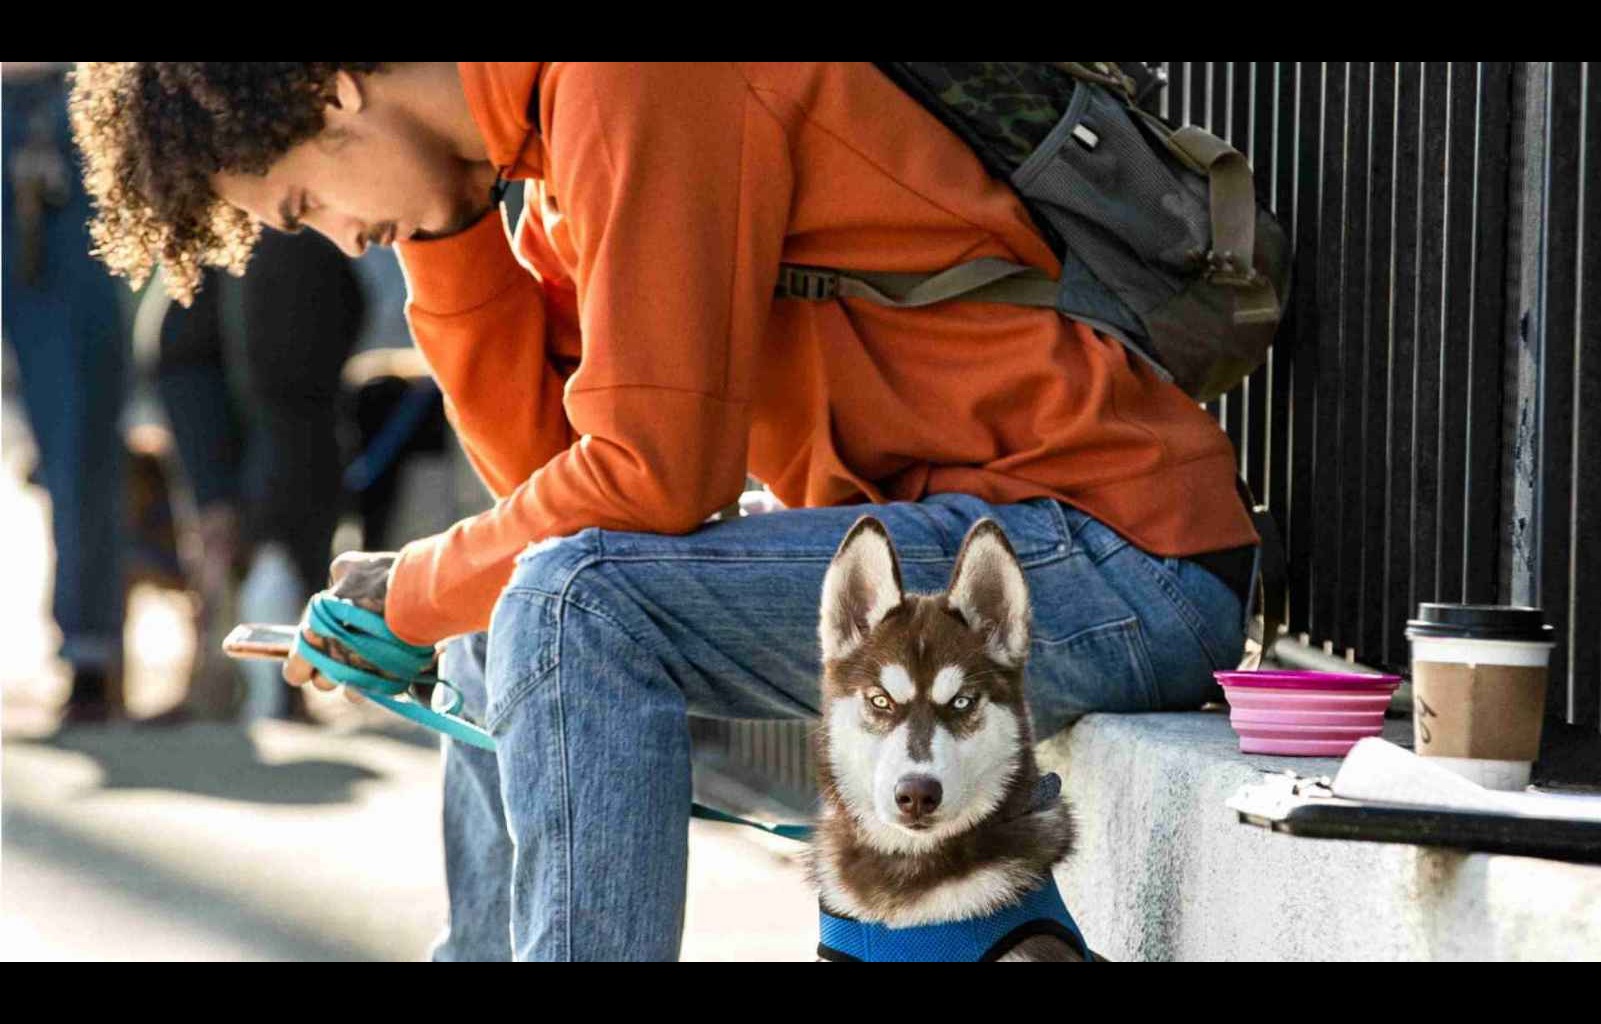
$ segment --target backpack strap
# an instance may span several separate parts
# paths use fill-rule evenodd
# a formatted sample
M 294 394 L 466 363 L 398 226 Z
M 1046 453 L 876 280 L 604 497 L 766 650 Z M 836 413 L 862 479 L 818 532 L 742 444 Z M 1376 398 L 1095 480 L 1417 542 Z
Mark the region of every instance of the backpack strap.
M 1235 288 L 1234 322 L 1239 325 L 1278 321 L 1281 307 L 1271 281 L 1255 270 L 1257 209 L 1254 179 L 1247 159 L 1232 146 L 1196 125 L 1185 125 L 1166 135 L 1168 147 L 1208 176 L 1213 249 L 1206 254 L 1210 280 Z M 1136 107 L 1133 116 L 1142 116 Z
M 918 308 L 954 299 L 1056 309 L 1058 288 L 1056 279 L 1036 268 L 989 256 L 934 273 L 899 273 L 838 270 L 781 263 L 775 297 L 811 301 L 828 301 L 838 298 L 857 298 L 893 308 Z
M 1254 607 L 1247 607 L 1247 639 L 1255 645 L 1253 650 L 1249 645 L 1240 667 L 1247 670 L 1257 670 L 1278 638 L 1286 606 L 1287 588 L 1287 557 L 1278 525 L 1267 506 L 1257 503 L 1248 485 L 1243 478 L 1237 478 L 1237 486 L 1260 540 L 1257 557 L 1257 568 L 1253 585 Z M 1260 633 L 1256 632 L 1260 612 Z

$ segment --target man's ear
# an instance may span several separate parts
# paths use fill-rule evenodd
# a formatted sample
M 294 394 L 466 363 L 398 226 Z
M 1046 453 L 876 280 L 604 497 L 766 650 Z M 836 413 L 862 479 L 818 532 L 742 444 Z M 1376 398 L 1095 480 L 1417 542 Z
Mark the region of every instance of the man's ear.
M 1026 578 L 1006 535 L 995 521 L 985 518 L 971 528 L 957 557 L 947 595 L 948 604 L 962 616 L 970 628 L 984 635 L 990 656 L 999 663 L 1014 667 L 1022 665 L 1026 657 L 1030 634 L 1030 607 Z
M 842 542 L 825 576 L 822 591 L 819 632 L 824 663 L 831 662 L 847 656 L 858 647 L 887 614 L 902 603 L 903 593 L 898 558 L 885 528 L 877 519 L 865 516 L 855 523 Z
M 364 109 L 366 102 L 366 85 L 356 74 L 342 70 L 335 73 L 334 80 L 334 94 L 330 99 L 325 110 L 325 116 L 331 123 L 341 115 L 348 117 L 359 113 Z

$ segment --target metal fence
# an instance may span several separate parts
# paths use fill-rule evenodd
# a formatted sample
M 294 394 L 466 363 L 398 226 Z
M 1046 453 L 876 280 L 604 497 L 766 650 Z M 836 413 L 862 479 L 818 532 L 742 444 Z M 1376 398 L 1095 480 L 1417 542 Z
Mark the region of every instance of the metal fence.
M 1407 665 L 1404 622 L 1422 600 L 1541 604 L 1563 639 L 1552 665 L 1551 709 L 1564 721 L 1597 727 L 1601 692 L 1601 627 L 1596 536 L 1601 468 L 1583 456 L 1598 442 L 1601 219 L 1601 86 L 1585 63 L 1169 62 L 1164 114 L 1226 136 L 1252 159 L 1260 189 L 1296 240 L 1295 288 L 1289 317 L 1269 363 L 1213 408 L 1240 453 L 1242 471 L 1283 528 L 1290 561 L 1290 631 L 1368 663 L 1396 669 Z
M 1552 663 L 1550 713 L 1564 722 L 1601 730 L 1601 213 L 1601 82 L 1588 62 L 1166 62 L 1161 112 L 1173 122 L 1204 125 L 1250 156 L 1262 194 L 1296 242 L 1295 282 L 1288 318 L 1267 364 L 1211 407 L 1239 453 L 1241 472 L 1281 525 L 1290 560 L 1288 628 L 1308 642 L 1380 667 L 1406 668 L 1405 622 L 1423 600 L 1540 604 L 1562 638 Z M 809 779 L 802 725 L 703 723 L 696 737 L 735 765 L 789 785 Z

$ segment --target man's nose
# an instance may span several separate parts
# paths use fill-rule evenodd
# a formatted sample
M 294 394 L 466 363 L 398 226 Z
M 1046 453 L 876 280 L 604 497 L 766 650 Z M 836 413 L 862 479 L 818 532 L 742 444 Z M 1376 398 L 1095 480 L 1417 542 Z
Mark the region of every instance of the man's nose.
M 359 222 L 349 217 L 333 217 L 319 211 L 307 216 L 304 223 L 331 241 L 347 256 L 353 258 L 361 256 L 367 247 L 367 229 Z

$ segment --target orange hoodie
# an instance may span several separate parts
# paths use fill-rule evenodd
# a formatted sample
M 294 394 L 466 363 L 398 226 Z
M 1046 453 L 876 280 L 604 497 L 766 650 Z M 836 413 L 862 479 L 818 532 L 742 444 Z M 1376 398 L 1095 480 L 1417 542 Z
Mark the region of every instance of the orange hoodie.
M 990 178 L 966 146 L 869 64 L 461 63 L 465 95 L 494 162 L 529 182 L 526 205 L 511 241 L 498 214 L 449 239 L 401 243 L 413 335 L 439 381 L 465 451 L 498 500 L 493 509 L 405 547 L 393 574 L 386 616 L 396 634 L 419 644 L 484 627 L 517 553 L 529 543 L 591 527 L 684 534 L 739 495 L 748 469 L 790 507 L 916 499 L 934 492 L 966 492 L 999 504 L 1050 495 L 1086 510 L 1153 554 L 1180 556 L 1246 545 L 1256 539 L 1234 487 L 1235 458 L 1226 436 L 1196 403 L 1131 359 L 1117 342 L 1048 311 L 971 303 L 896 311 L 853 300 L 816 303 L 773 300 L 779 262 L 885 271 L 933 271 L 988 255 L 1058 271 L 1058 263 L 1010 188 Z M 526 114 L 537 84 L 538 130 Z

